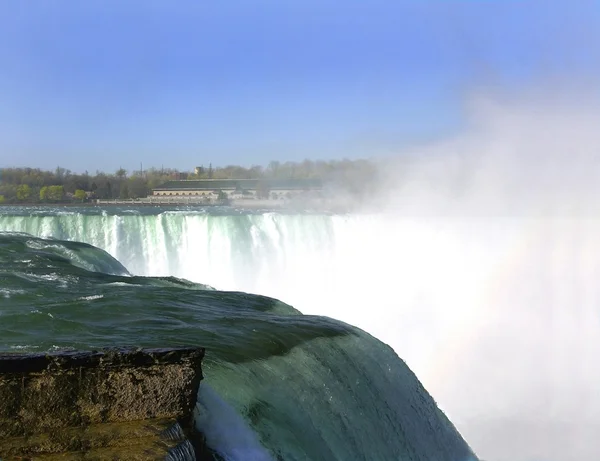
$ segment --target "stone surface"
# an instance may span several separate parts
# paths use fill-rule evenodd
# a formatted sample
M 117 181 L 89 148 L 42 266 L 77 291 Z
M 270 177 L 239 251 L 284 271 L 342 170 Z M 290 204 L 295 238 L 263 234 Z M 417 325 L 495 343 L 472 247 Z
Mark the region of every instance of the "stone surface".
M 192 411 L 195 405 L 199 383 L 202 378 L 201 367 L 204 348 L 177 348 L 173 349 L 117 350 L 44 354 L 0 354 L 0 459 L 164 459 L 169 450 L 181 443 L 192 428 Z M 166 432 L 177 423 L 183 430 Z M 114 453 L 124 451 L 123 458 Z

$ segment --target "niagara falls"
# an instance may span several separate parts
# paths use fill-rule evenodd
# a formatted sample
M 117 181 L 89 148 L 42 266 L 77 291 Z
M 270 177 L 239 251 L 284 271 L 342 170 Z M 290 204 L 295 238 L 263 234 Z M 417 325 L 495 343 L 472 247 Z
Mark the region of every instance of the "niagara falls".
M 0 461 L 77 459 L 147 461 L 593 461 L 600 459 L 600 370 L 595 361 L 600 350 L 600 135 L 600 96 L 596 84 L 600 70 L 600 8 L 592 1 L 569 5 L 536 1 L 382 0 L 258 2 L 131 1 L 79 2 L 0 3 L 0 445 Z

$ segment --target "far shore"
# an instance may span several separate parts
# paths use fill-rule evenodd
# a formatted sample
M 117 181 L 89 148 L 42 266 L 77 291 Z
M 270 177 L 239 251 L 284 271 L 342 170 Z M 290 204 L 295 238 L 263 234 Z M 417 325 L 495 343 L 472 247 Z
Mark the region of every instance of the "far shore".
M 285 208 L 285 203 L 267 200 L 242 200 L 240 201 L 232 200 L 227 203 L 206 203 L 190 201 L 167 201 L 161 202 L 157 201 L 127 200 L 117 200 L 109 200 L 78 202 L 33 202 L 11 203 L 1 203 L 0 206 L 9 207 L 74 207 L 78 208 L 83 207 L 118 207 L 123 206 L 146 207 L 175 207 L 186 206 L 203 208 L 206 207 L 214 207 L 253 208 Z

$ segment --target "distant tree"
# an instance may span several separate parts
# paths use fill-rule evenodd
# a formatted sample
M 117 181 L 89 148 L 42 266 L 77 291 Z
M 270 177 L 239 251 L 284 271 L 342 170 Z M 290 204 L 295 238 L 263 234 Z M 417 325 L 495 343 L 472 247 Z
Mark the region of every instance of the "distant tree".
M 127 172 L 125 169 L 121 168 L 120 168 L 116 171 L 115 175 L 121 180 L 123 179 L 127 176 Z
M 47 198 L 52 201 L 59 201 L 63 200 L 64 196 L 64 187 L 61 185 L 54 185 L 48 187 Z
M 128 198 L 137 198 L 146 197 L 149 193 L 148 182 L 146 179 L 139 176 L 129 177 L 128 184 Z
M 40 189 L 39 196 L 41 201 L 44 201 L 48 200 L 48 186 L 44 186 Z
M 0 204 L 6 203 L 5 202 L 5 197 L 4 195 L 0 195 Z
M 127 184 L 128 183 L 123 183 L 122 185 L 121 183 L 119 197 L 121 199 L 125 199 L 129 198 L 129 188 Z
M 21 201 L 25 201 L 30 199 L 32 193 L 31 188 L 28 184 L 22 184 L 17 187 L 16 193 L 17 195 L 17 199 Z
M 268 167 L 268 175 L 274 178 L 277 178 L 280 166 L 280 162 L 276 161 L 270 161 Z
M 107 175 L 103 174 L 98 174 L 94 179 L 91 185 L 91 190 L 94 194 L 96 198 L 105 199 L 112 198 L 111 194 L 110 183 Z
M 55 171 L 55 178 L 61 181 L 62 181 L 62 179 L 70 173 L 70 171 L 65 169 L 58 166 L 57 167 Z
M 253 165 L 248 171 L 247 177 L 250 179 L 259 179 L 264 177 L 264 171 L 262 166 L 258 165 Z
M 84 201 L 86 197 L 86 193 L 85 191 L 81 189 L 77 189 L 74 194 L 74 198 L 82 202 Z
M 4 195 L 6 202 L 13 202 L 16 197 L 16 188 L 17 186 L 9 184 L 4 184 L 0 185 L 0 195 Z
M 65 189 L 65 192 L 74 193 L 78 189 L 89 190 L 90 186 L 90 178 L 84 175 L 79 175 L 74 174 L 70 175 L 64 180 L 63 185 Z

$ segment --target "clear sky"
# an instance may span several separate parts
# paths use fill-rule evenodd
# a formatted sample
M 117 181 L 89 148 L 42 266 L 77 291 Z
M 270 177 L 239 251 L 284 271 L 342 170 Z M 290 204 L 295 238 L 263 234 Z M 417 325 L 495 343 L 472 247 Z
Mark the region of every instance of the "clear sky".
M 161 165 L 188 170 L 199 164 L 266 164 L 270 159 L 289 160 L 367 157 L 391 153 L 411 143 L 449 135 L 463 124 L 463 97 L 479 84 L 513 90 L 550 79 L 598 78 L 600 66 L 600 18 L 598 2 L 537 0 L 197 0 L 0 0 L 0 166 L 36 166 L 53 169 L 58 165 L 77 171 L 129 169 Z

